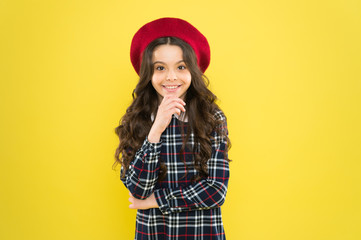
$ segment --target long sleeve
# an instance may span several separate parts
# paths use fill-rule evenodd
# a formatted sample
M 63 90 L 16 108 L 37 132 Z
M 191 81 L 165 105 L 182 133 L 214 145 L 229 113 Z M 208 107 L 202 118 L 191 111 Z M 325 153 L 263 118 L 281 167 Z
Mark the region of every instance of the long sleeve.
M 210 158 L 207 162 L 208 170 L 208 177 L 199 181 L 199 182 L 183 187 L 178 187 L 173 189 L 165 188 L 158 189 L 154 191 L 159 208 L 163 214 L 167 214 L 177 212 L 207 209 L 220 207 L 224 203 L 227 191 L 228 182 L 230 174 L 229 171 L 229 166 L 226 153 L 227 142 L 225 138 L 220 136 L 214 131 L 211 136 L 215 137 L 211 140 L 212 144 L 212 153 Z M 224 115 L 223 124 L 219 127 L 228 134 L 226 120 Z
M 121 179 L 124 184 L 134 197 L 140 199 L 145 199 L 153 193 L 155 185 L 158 179 L 159 169 L 159 158 L 162 142 L 156 143 L 150 143 L 146 138 L 143 143 L 140 149 L 136 153 L 134 159 L 130 164 L 128 171 L 126 173 L 125 177 Z M 120 171 L 124 171 L 123 167 Z

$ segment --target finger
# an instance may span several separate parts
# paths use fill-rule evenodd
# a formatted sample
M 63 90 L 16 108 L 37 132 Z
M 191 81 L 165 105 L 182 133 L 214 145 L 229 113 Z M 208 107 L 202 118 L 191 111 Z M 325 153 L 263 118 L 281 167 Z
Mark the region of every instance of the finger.
M 172 114 L 176 113 L 180 114 L 182 112 L 186 112 L 186 110 L 184 106 L 179 103 L 173 103 L 165 107 L 161 108 L 158 109 L 157 117 L 155 118 L 164 118 L 164 117 L 170 120 Z
M 175 98 L 175 96 L 173 95 L 165 95 L 162 100 L 161 103 L 169 101 L 171 99 Z
M 170 99 L 171 102 L 175 102 L 179 103 L 183 106 L 187 105 L 186 104 L 181 98 L 173 98 L 175 99 Z
M 180 109 L 181 111 L 185 112 L 186 111 L 185 107 L 181 104 L 177 102 L 172 104 L 171 104 L 168 106 L 168 110 L 170 110 L 174 108 Z
M 177 108 L 172 108 L 167 112 L 171 115 L 172 115 L 176 113 L 176 114 L 180 115 L 181 114 L 181 110 Z
M 134 204 L 130 204 L 129 207 L 131 209 L 135 209 Z
M 167 104 L 165 103 L 169 103 L 175 101 L 181 103 L 183 106 L 187 104 L 180 98 L 173 95 L 166 95 L 163 99 L 162 103 Z
M 170 118 L 173 114 L 177 113 L 176 114 L 180 115 L 182 112 L 182 110 L 176 107 L 172 107 L 174 108 L 170 108 L 167 112 L 167 114 L 169 114 Z
M 160 115 L 169 116 L 171 110 L 172 112 L 174 108 L 177 108 L 181 110 L 179 111 L 186 112 L 186 108 L 181 104 L 177 102 L 172 102 L 174 103 L 171 103 L 166 106 L 164 106 L 158 109 L 158 112 Z

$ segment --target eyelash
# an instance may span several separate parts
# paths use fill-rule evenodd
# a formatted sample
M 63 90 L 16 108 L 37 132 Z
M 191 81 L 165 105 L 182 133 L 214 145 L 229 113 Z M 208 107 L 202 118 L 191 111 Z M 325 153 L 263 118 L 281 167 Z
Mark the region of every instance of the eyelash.
M 159 71 L 164 70 L 164 67 L 162 66 L 158 66 L 157 65 L 156 70 L 161 70 Z M 179 70 L 182 70 L 186 69 L 186 67 L 182 65 L 177 68 L 181 68 L 179 67 L 183 68 Z M 158 68 L 163 68 L 161 69 Z
M 162 70 L 165 68 L 163 66 L 160 66 L 156 67 L 156 70 Z M 163 68 L 163 69 L 159 69 L 159 68 Z

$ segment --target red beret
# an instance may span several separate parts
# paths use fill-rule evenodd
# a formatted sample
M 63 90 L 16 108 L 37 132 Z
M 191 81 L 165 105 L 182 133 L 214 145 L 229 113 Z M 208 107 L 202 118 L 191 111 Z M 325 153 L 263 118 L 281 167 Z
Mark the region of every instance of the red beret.
M 207 40 L 205 36 L 200 32 L 196 28 L 186 21 L 178 18 L 161 18 L 150 22 L 142 26 L 135 34 L 132 40 L 130 52 L 131 61 L 135 71 L 139 74 L 142 57 L 143 52 L 148 45 L 150 43 L 157 38 L 170 36 L 177 37 L 188 43 L 193 49 L 197 57 L 198 64 L 202 72 L 205 72 L 210 62 L 210 48 Z

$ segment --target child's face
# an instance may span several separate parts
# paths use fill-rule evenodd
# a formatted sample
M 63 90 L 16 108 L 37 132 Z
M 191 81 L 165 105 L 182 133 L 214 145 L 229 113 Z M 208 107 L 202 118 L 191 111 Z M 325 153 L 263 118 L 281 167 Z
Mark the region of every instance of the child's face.
M 183 53 L 182 49 L 178 46 L 172 45 L 159 45 L 153 52 L 152 61 L 154 64 L 154 72 L 152 78 L 152 84 L 154 88 L 157 92 L 160 100 L 167 95 L 174 95 L 184 100 L 186 92 L 190 85 L 191 81 L 191 74 L 185 64 L 183 60 Z

